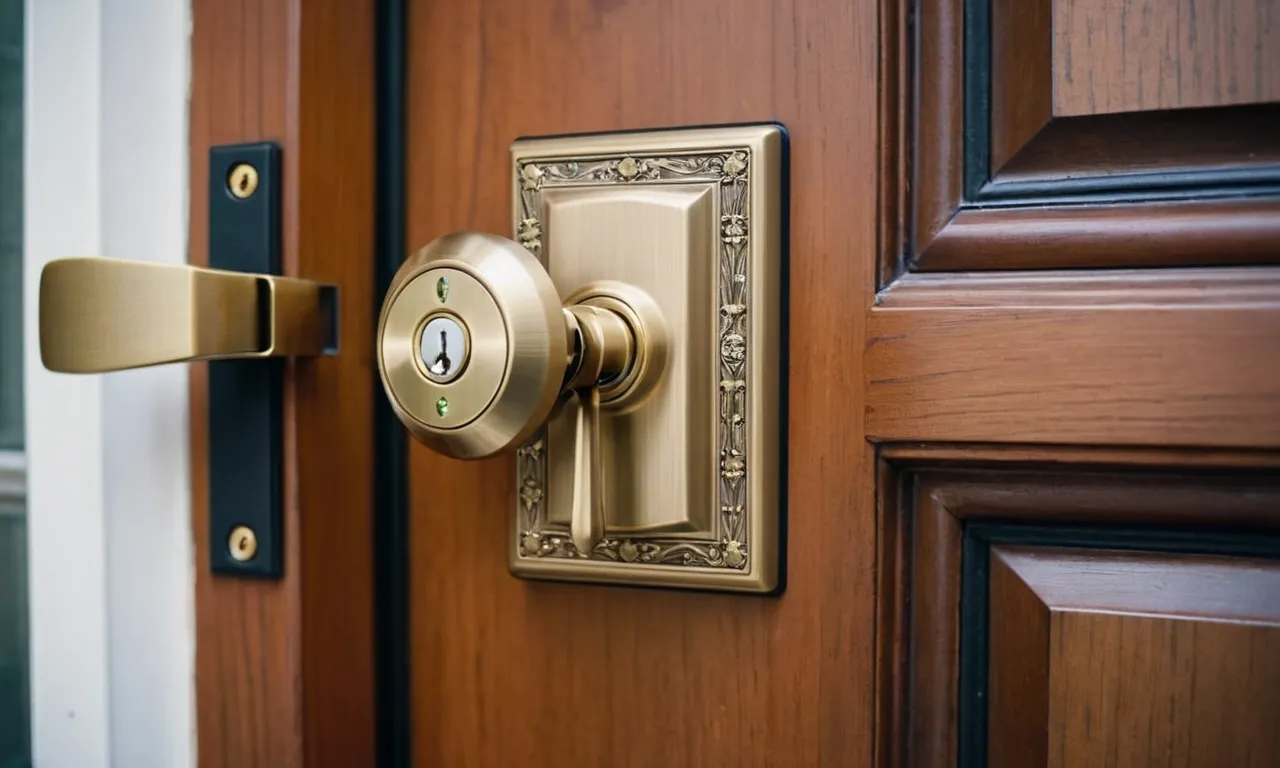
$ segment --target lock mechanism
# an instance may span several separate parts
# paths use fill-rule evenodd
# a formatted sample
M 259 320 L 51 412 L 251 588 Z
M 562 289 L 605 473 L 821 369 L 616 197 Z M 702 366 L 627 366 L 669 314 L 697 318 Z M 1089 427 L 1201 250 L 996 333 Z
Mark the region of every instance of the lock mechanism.
M 394 411 L 416 438 L 441 454 L 474 460 L 514 449 L 517 455 L 509 559 L 512 571 L 522 577 L 768 592 L 780 588 L 782 360 L 782 223 L 785 133 L 776 125 L 520 140 L 511 145 L 515 241 L 478 231 L 443 235 L 407 259 L 389 286 L 378 326 L 378 359 L 381 377 Z
M 626 284 L 602 282 L 583 287 L 562 307 L 550 277 L 540 263 L 518 243 L 491 234 L 472 232 L 444 236 L 428 245 L 404 263 L 393 280 L 381 315 L 378 348 L 380 373 L 395 412 L 416 438 L 443 454 L 462 459 L 484 458 L 526 441 L 567 398 L 576 406 L 575 478 L 571 541 L 582 553 L 590 552 L 605 537 L 604 478 L 600 457 L 600 411 L 637 407 L 662 376 L 666 353 L 666 330 L 656 303 L 642 291 Z

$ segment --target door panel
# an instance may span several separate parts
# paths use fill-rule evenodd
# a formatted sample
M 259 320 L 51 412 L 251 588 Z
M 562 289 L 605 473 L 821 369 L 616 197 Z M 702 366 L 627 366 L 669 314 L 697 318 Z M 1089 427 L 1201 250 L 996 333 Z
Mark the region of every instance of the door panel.
M 1191 3 L 1126 2 L 1122 15 L 1144 21 L 1090 33 L 1077 17 L 1099 3 L 995 0 L 653 2 L 414 2 L 409 26 L 408 239 L 411 250 L 449 231 L 476 229 L 510 235 L 509 141 L 524 136 L 778 119 L 791 133 L 786 593 L 762 598 L 519 581 L 507 572 L 508 525 L 514 502 L 513 458 L 451 462 L 416 444 L 410 450 L 410 598 L 414 755 L 418 765 L 837 765 L 922 766 L 1141 764 L 1170 757 L 1192 766 L 1231 750 L 1245 766 L 1273 759 L 1274 737 L 1250 720 L 1213 720 L 1226 704 L 1273 709 L 1278 608 L 1268 595 L 1280 557 L 1276 470 L 1280 463 L 1280 251 L 1280 149 L 1270 44 L 1236 52 L 1223 38 L 1272 40 L 1271 4 L 1243 2 L 1190 21 Z M 1177 59 L 1192 71 L 1160 70 L 1151 93 L 1149 67 Z M 1228 722 L 1252 729 L 1243 744 L 1228 744 Z
M 449 231 L 472 228 L 510 236 L 509 142 L 519 136 L 779 119 L 791 130 L 790 338 L 789 581 L 784 599 L 525 582 L 509 575 L 506 554 L 515 469 L 511 457 L 474 463 L 453 462 L 414 444 L 410 453 L 412 651 L 414 752 L 418 765 L 839 765 L 869 758 L 874 541 L 870 447 L 862 440 L 860 340 L 874 273 L 876 230 L 875 6 L 834 0 L 677 2 L 468 2 L 414 2 L 409 13 L 408 246 L 413 249 Z
M 1249 558 L 1042 547 L 993 546 L 989 554 L 988 652 L 989 684 L 989 766 L 1141 764 L 1267 766 L 1280 762 L 1280 740 L 1273 717 L 1280 700 L 1280 563 Z
M 1105 4 L 1092 0 L 900 0 L 890 4 L 902 40 L 909 40 L 905 13 L 914 6 L 916 58 L 897 62 L 918 82 L 918 118 L 909 124 L 915 131 L 914 237 L 901 252 L 908 267 L 921 270 L 1001 269 L 1275 263 L 1280 221 L 1276 192 L 1280 177 L 1280 45 L 1280 7 L 1269 0 L 1239 0 L 1206 5 L 1188 0 L 1141 0 Z
M 895 246 L 881 254 L 880 283 L 865 343 L 867 434 L 880 455 L 877 766 L 1269 765 L 1276 760 L 1274 734 L 1255 713 L 1276 709 L 1277 609 L 1273 587 L 1280 550 L 1276 476 L 1280 393 L 1280 299 L 1273 292 L 1280 214 L 1274 4 L 1162 2 L 1093 3 L 996 0 L 917 0 L 888 7 L 883 76 L 900 85 L 884 133 L 886 213 L 903 211 L 881 225 Z
M 1279 484 L 1273 472 L 1102 470 L 1096 467 L 1023 469 L 928 469 L 915 457 L 896 453 L 882 464 L 881 668 L 879 765 L 920 766 L 1273 765 L 1279 748 L 1269 716 L 1280 704 L 1280 555 Z

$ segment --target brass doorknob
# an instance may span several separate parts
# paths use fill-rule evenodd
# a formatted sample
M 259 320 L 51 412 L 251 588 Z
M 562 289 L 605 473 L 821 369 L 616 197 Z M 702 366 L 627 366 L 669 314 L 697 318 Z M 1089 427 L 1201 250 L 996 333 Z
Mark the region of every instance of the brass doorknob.
M 655 302 L 642 291 L 622 283 L 596 282 L 579 288 L 562 300 L 544 267 L 529 251 L 511 240 L 487 233 L 467 232 L 440 237 L 406 260 L 391 282 L 380 315 L 377 347 L 380 376 L 394 411 L 415 437 L 439 453 L 470 460 L 493 455 L 522 443 L 542 426 L 557 405 L 573 397 L 578 404 L 572 537 L 576 547 L 587 553 L 604 536 L 603 477 L 599 453 L 599 410 L 629 410 L 641 404 L 663 374 L 668 346 L 665 325 Z
M 70 258 L 51 262 L 42 269 L 39 292 L 39 333 L 42 362 L 50 371 L 76 373 L 106 372 L 174 362 L 217 359 L 318 355 L 333 347 L 333 287 L 306 280 L 186 266 L 103 258 Z

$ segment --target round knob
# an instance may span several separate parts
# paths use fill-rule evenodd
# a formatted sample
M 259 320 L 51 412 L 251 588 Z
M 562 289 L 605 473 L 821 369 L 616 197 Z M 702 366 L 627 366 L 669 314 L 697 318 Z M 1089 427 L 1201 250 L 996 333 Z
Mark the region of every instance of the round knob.
M 538 260 L 516 242 L 486 233 L 466 232 L 438 238 L 405 261 L 393 279 L 382 307 L 378 330 L 378 363 L 382 382 L 397 415 L 415 437 L 441 453 L 458 458 L 480 458 L 498 453 L 527 439 L 546 419 L 556 402 L 572 352 L 561 305 L 555 286 Z

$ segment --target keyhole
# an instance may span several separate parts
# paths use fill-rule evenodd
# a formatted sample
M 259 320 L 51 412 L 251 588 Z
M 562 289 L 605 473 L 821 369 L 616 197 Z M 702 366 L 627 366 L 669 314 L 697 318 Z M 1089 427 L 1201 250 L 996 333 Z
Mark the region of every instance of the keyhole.
M 439 376 L 445 376 L 450 372 L 452 365 L 447 353 L 447 337 L 445 329 L 439 332 L 440 344 L 440 350 L 435 359 L 430 367 L 432 372 Z
M 426 323 L 419 341 L 419 360 L 422 371 L 428 379 L 437 383 L 448 383 L 460 376 L 467 363 L 468 353 L 468 338 L 465 328 L 453 313 L 442 313 L 434 316 Z

